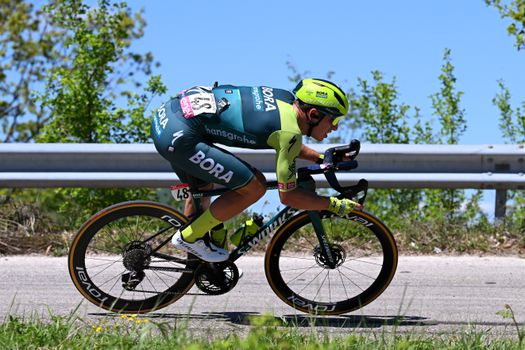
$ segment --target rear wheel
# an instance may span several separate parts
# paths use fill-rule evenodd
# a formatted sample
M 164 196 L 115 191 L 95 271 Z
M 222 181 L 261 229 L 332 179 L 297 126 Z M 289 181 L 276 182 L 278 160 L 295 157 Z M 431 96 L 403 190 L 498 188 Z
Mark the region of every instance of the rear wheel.
M 143 313 L 162 308 L 182 297 L 193 285 L 193 272 L 200 261 L 192 255 L 175 249 L 169 242 L 172 235 L 187 222 L 187 218 L 172 208 L 155 202 L 135 201 L 120 203 L 109 207 L 96 214 L 85 223 L 74 238 L 68 257 L 69 273 L 77 289 L 91 302 L 109 311 L 128 313 Z
M 379 219 L 365 212 L 355 211 L 345 217 L 339 217 L 329 212 L 319 213 L 324 230 L 330 244 L 331 251 L 336 261 L 336 267 L 330 267 L 323 255 L 314 228 L 306 211 L 284 223 L 271 240 L 265 258 L 265 266 L 266 276 L 272 289 L 284 302 L 296 309 L 313 314 L 342 314 L 361 308 L 374 300 L 384 291 L 391 281 L 396 271 L 398 256 L 395 241 L 390 231 Z

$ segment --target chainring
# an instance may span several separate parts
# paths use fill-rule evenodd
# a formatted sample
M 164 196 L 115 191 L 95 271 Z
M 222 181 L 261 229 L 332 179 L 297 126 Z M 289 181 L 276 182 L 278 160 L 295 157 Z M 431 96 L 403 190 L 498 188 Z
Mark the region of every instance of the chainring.
M 232 261 L 224 261 L 226 262 L 214 263 L 201 263 L 194 272 L 195 283 L 198 288 L 205 293 L 211 295 L 218 295 L 223 294 L 233 289 L 239 280 L 239 272 L 237 267 Z

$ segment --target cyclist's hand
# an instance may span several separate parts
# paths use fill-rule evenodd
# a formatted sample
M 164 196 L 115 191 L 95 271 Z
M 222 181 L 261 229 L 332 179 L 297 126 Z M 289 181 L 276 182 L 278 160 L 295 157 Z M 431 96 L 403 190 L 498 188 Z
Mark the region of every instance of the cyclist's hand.
M 361 210 L 362 209 L 362 205 L 349 199 L 343 198 L 345 199 L 339 199 L 335 197 L 330 197 L 330 204 L 328 208 L 328 210 L 336 214 L 336 215 L 343 216 L 349 214 L 354 208 L 357 209 Z

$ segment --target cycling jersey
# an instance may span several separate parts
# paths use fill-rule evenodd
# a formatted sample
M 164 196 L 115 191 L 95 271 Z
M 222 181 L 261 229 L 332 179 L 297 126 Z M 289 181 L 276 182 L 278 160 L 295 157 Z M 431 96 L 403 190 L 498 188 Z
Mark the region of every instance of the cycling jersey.
M 262 149 L 272 148 L 276 150 L 276 172 L 280 191 L 290 191 L 296 187 L 296 176 L 295 161 L 301 149 L 302 135 L 297 123 L 296 113 L 292 105 L 295 98 L 293 94 L 285 90 L 262 86 L 252 87 L 221 85 L 213 88 L 195 87 L 183 91 L 174 98 L 162 105 L 156 112 L 152 122 L 151 132 L 155 145 L 162 156 L 169 160 L 173 168 L 183 181 L 188 174 L 207 182 L 220 183 L 230 188 L 237 188 L 246 185 L 254 176 L 255 170 L 249 165 L 213 143 L 245 148 Z

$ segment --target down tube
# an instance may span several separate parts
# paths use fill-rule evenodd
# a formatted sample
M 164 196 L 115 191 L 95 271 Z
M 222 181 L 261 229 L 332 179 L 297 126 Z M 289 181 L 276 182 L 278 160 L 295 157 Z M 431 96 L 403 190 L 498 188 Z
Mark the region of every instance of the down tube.
M 235 261 L 255 246 L 262 242 L 265 238 L 272 234 L 279 227 L 290 218 L 294 215 L 302 210 L 289 207 L 286 207 L 282 210 L 259 229 L 256 234 L 252 236 L 249 240 L 240 246 L 230 253 L 229 261 Z

